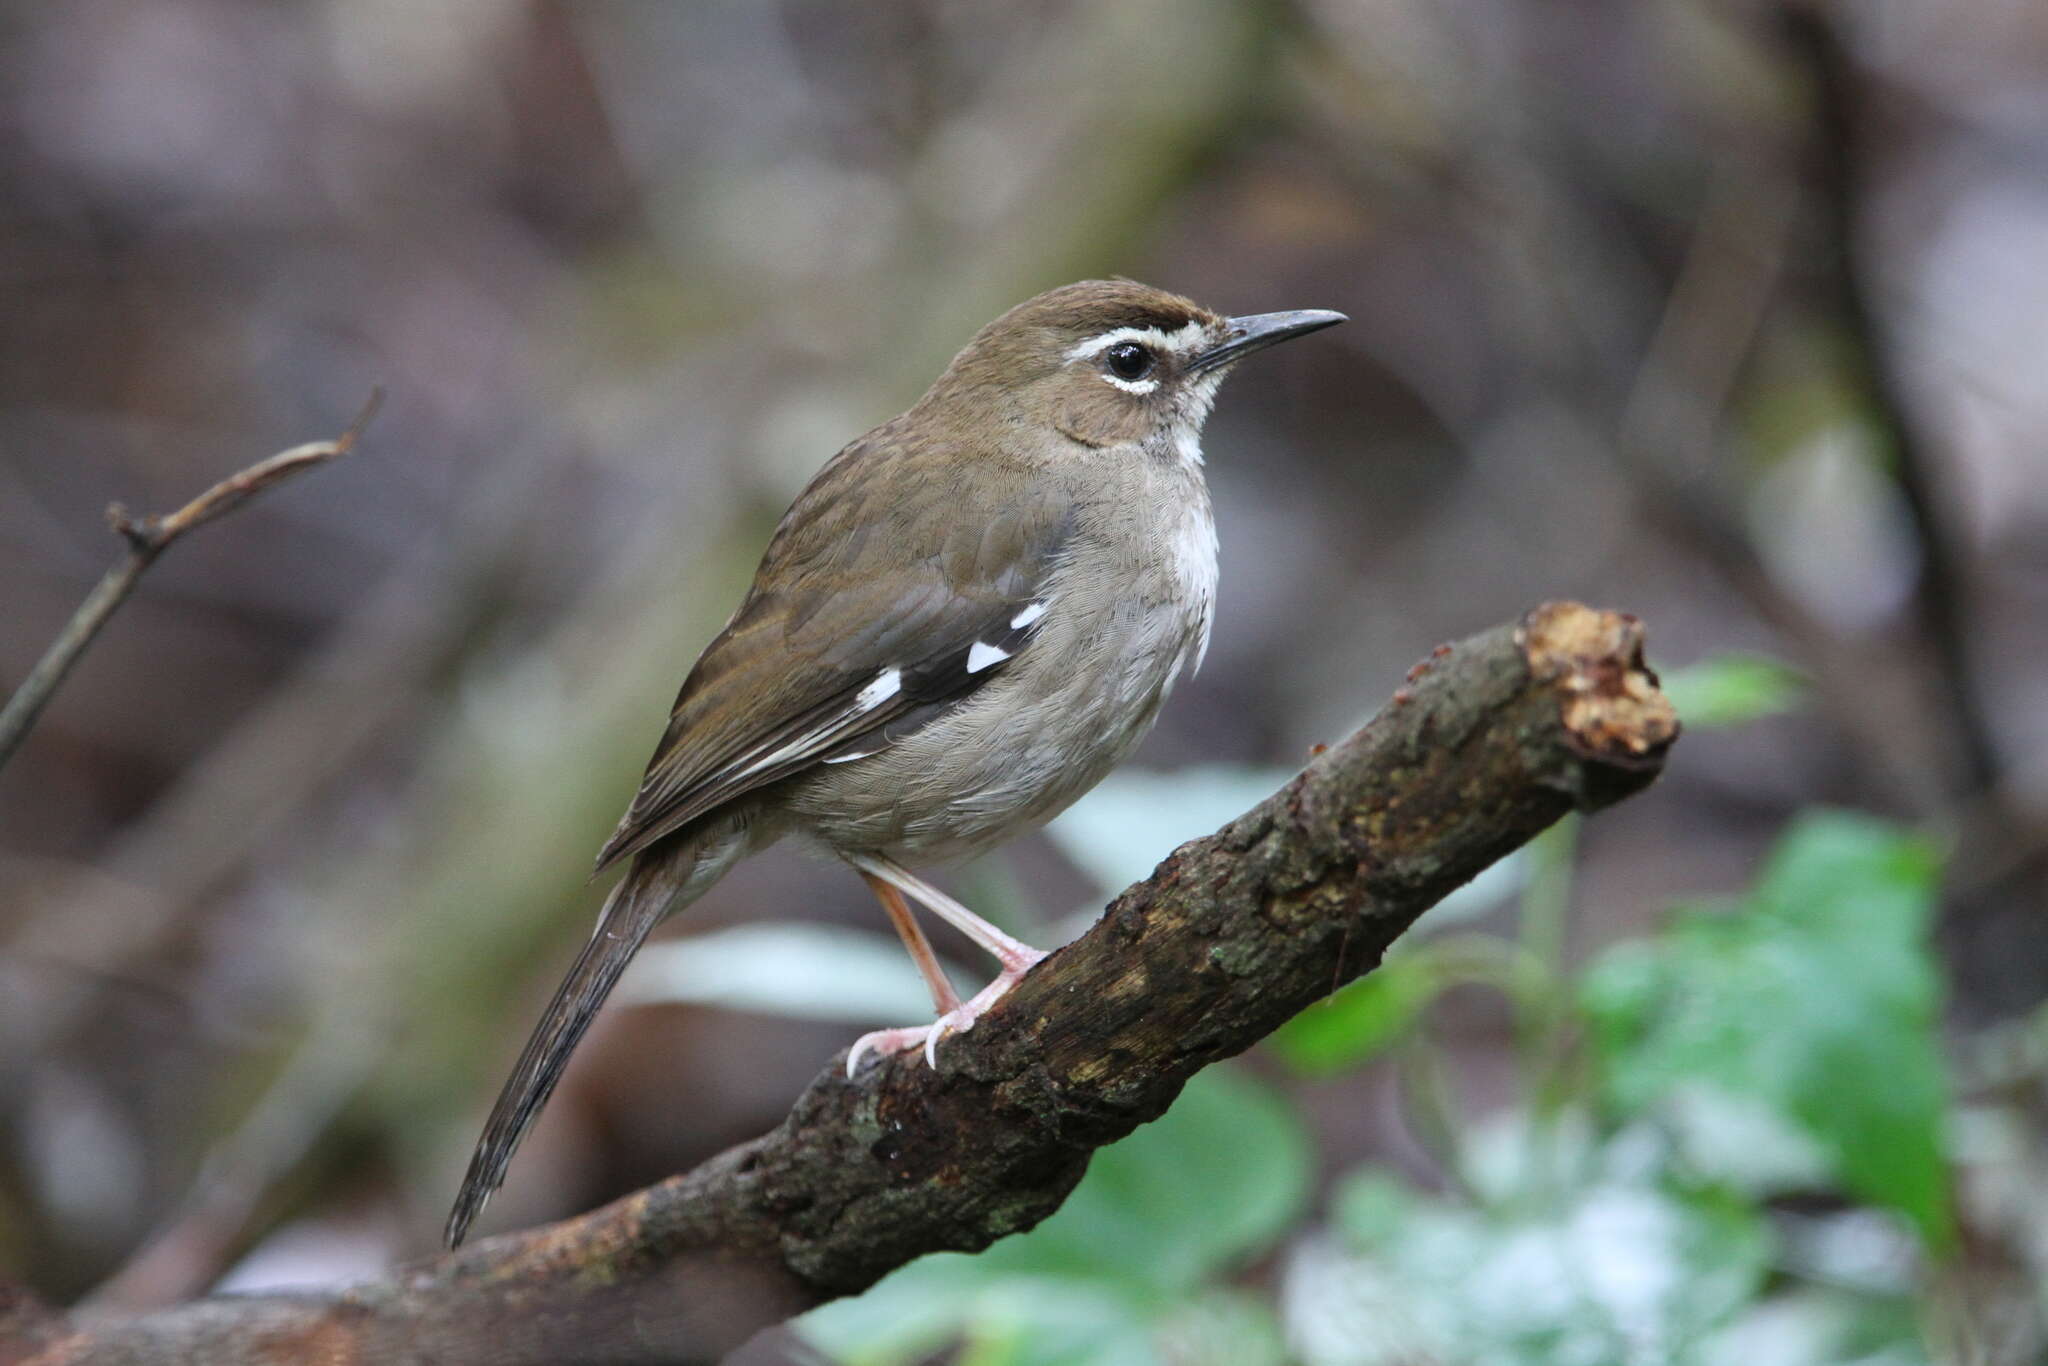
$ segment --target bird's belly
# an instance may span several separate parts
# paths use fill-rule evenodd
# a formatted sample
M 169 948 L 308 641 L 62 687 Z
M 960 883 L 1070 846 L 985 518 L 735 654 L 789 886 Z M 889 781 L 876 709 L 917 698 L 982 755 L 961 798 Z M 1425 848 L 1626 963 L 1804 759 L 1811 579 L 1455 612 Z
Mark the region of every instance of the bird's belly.
M 1131 603 L 1123 606 L 1132 615 L 1094 639 L 1073 639 L 1033 660 L 1029 655 L 947 713 L 875 755 L 814 772 L 790 803 L 812 835 L 835 849 L 880 852 L 908 862 L 933 862 L 971 856 L 1048 820 L 1101 780 L 1149 731 L 1177 673 L 1193 656 L 1205 624 L 1192 613 Z

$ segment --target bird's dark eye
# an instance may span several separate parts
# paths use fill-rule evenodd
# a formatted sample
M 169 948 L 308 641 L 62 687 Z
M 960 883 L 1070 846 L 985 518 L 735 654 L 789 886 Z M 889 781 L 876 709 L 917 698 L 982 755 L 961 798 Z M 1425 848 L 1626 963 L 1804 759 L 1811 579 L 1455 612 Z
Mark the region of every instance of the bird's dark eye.
M 1114 376 L 1127 381 L 1139 380 L 1153 369 L 1156 360 L 1150 350 L 1135 342 L 1126 341 L 1110 346 L 1104 354 L 1107 366 Z

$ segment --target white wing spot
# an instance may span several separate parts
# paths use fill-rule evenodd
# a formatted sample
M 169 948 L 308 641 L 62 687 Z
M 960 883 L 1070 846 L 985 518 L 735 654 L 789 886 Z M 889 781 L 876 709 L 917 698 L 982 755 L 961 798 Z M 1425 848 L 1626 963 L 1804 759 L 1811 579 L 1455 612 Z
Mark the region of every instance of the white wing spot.
M 1047 609 L 1045 601 L 1031 603 L 1020 610 L 1011 620 L 1009 624 L 1012 630 L 1024 629 L 1042 617 Z
M 855 700 L 855 707 L 861 711 L 873 710 L 901 691 L 901 669 L 891 667 L 880 672 L 872 682 L 861 690 Z
M 821 761 L 826 764 L 837 764 L 844 763 L 870 756 L 879 751 L 860 751 L 826 758 Z
M 861 715 L 874 710 L 901 691 L 902 677 L 900 668 L 892 667 L 883 670 L 857 694 L 852 704 L 832 719 L 791 739 L 731 775 L 734 781 L 746 779 L 799 756 L 819 744 L 843 737 L 843 727 Z M 864 756 L 848 755 L 846 759 Z
M 971 674 L 979 672 L 1011 657 L 1009 652 L 985 642 L 977 641 L 972 646 L 967 658 L 966 671 Z

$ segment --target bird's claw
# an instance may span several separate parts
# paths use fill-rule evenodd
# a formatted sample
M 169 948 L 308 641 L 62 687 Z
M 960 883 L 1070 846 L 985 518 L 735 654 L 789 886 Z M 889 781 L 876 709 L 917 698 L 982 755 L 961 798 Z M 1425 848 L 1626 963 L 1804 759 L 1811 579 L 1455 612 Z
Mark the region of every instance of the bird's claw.
M 1006 965 L 998 977 L 974 997 L 941 1015 L 929 1025 L 902 1027 L 871 1032 L 858 1038 L 849 1050 L 846 1068 L 848 1079 L 853 1077 L 867 1054 L 890 1055 L 921 1048 L 925 1061 L 934 1071 L 938 1071 L 937 1050 L 939 1042 L 948 1035 L 968 1032 L 983 1014 L 1014 987 L 1027 971 L 1046 955 L 1033 951 L 1033 956 Z
M 845 1073 L 850 1080 L 854 1076 L 869 1053 L 883 1056 L 921 1050 L 926 1065 L 938 1071 L 937 1048 L 942 1037 L 955 1032 L 966 1032 L 974 1023 L 974 1016 L 964 1016 L 964 1008 L 951 1012 L 928 1025 L 911 1026 L 875 1031 L 860 1037 L 849 1049 Z

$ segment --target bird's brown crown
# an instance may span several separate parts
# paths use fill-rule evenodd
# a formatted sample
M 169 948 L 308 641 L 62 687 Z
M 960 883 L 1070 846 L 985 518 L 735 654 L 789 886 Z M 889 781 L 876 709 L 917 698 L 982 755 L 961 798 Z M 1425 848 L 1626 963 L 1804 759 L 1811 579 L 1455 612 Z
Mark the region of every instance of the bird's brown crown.
M 1220 332 L 1227 320 L 1183 296 L 1126 279 L 1083 281 L 1053 289 L 1017 305 L 984 327 L 954 360 L 926 397 L 926 403 L 962 403 L 984 420 L 1007 415 L 1028 426 L 1047 422 L 1091 446 L 1137 439 L 1166 418 L 1165 405 L 1178 378 L 1174 347 L 1189 352 Z M 1115 341 L 1128 336 L 1147 338 L 1159 366 L 1143 377 L 1118 385 L 1097 360 Z
M 1072 344 L 1118 328 L 1153 328 L 1170 334 L 1193 322 L 1207 327 L 1222 321 L 1217 314 L 1180 295 L 1127 279 L 1082 281 L 1047 291 L 1012 308 L 982 330 L 975 341 L 1006 333 L 1035 332 L 1042 338 L 1049 334 Z

